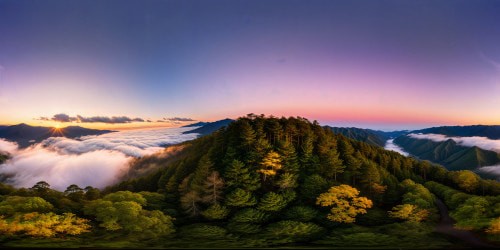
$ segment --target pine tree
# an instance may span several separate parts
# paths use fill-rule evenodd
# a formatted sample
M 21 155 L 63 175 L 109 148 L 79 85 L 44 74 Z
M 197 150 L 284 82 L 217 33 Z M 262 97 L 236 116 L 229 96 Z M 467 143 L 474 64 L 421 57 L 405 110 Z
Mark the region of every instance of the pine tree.
M 226 181 L 227 187 L 232 189 L 237 188 L 241 188 L 248 191 L 252 191 L 257 190 L 260 186 L 260 181 L 256 173 L 250 171 L 242 162 L 237 160 L 233 160 L 233 161 L 226 169 L 224 174 L 224 178 Z
M 206 203 L 213 204 L 217 204 L 222 198 L 222 190 L 224 186 L 224 182 L 217 171 L 213 171 L 207 178 L 205 181 L 204 186 L 204 195 L 201 199 Z

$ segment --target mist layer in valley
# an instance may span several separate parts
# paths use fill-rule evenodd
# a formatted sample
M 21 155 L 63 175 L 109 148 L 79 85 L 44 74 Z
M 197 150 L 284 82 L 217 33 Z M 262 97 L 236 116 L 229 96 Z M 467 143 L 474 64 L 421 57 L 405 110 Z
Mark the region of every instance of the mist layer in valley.
M 96 136 L 87 136 L 76 139 L 71 139 L 63 137 L 52 137 L 22 150 L 15 143 L 0 139 L 0 152 L 6 152 L 12 157 L 0 166 L 0 175 L 4 181 L 17 187 L 31 187 L 37 182 L 43 180 L 49 183 L 52 188 L 64 191 L 70 184 L 76 184 L 82 187 L 90 186 L 102 188 L 115 183 L 128 171 L 129 163 L 133 158 L 151 154 L 162 151 L 165 146 L 197 138 L 197 134 L 182 134 L 194 128 L 163 128 L 159 129 L 131 130 L 115 132 Z
M 395 151 L 395 152 L 399 153 L 404 156 L 409 156 L 409 153 L 405 151 L 404 150 L 404 149 L 400 147 L 396 144 L 394 143 L 394 139 L 389 139 L 388 141 L 387 139 L 385 146 L 383 147 L 387 150 Z

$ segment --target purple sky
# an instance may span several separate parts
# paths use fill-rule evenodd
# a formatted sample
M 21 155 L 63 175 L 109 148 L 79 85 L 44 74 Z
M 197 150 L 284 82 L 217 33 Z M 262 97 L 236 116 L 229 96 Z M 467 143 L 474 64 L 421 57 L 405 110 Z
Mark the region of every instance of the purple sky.
M 28 123 L 33 124 L 55 124 L 38 118 L 63 113 L 70 116 L 97 117 L 124 116 L 154 121 L 167 117 L 187 117 L 197 120 L 214 120 L 229 117 L 234 118 L 250 113 L 292 116 L 298 115 L 330 125 L 366 127 L 380 129 L 408 129 L 439 125 L 472 124 L 500 124 L 500 1 L 424 1 L 334 1 L 261 1 L 257 0 L 205 1 L 78 1 L 30 1 L 0 0 L 0 106 L 0 124 Z M 83 125 L 96 127 L 109 125 L 93 123 Z

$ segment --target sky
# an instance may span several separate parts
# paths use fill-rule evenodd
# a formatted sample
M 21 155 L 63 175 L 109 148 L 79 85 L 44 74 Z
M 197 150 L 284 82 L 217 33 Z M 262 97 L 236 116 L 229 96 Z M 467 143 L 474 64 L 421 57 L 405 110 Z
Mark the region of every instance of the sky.
M 56 126 L 78 125 L 97 128 L 121 128 L 145 126 L 173 126 L 194 121 L 211 121 L 242 116 L 250 113 L 280 116 L 302 116 L 325 125 L 371 128 L 384 130 L 420 128 L 443 125 L 500 124 L 500 1 L 422 0 L 302 1 L 286 0 L 184 0 L 180 1 L 122 0 L 54 0 L 34 1 L 0 0 L 0 124 L 23 123 Z

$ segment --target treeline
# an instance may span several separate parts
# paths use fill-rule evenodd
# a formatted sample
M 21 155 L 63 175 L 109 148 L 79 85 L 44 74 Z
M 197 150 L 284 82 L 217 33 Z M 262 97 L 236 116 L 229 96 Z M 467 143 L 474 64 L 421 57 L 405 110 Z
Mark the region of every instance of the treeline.
M 79 225 L 80 233 L 86 232 L 130 237 L 157 240 L 156 244 L 166 247 L 181 241 L 201 247 L 223 240 L 227 246 L 269 246 L 301 242 L 328 245 L 340 245 L 350 242 L 358 246 L 392 246 L 427 247 L 433 242 L 440 246 L 451 244 L 434 234 L 432 226 L 437 220 L 434 196 L 424 184 L 431 181 L 477 196 L 499 194 L 500 187 L 497 181 L 483 180 L 470 171 L 450 172 L 440 166 L 421 161 L 344 137 L 320 126 L 316 121 L 312 122 L 300 117 L 281 118 L 258 116 L 250 114 L 209 135 L 179 145 L 184 149 L 173 160 L 160 154 L 135 161 L 131 167 L 132 171 L 160 166 L 156 172 L 126 181 L 102 191 L 89 187 L 82 189 L 73 184 L 64 193 L 49 189 L 48 183 L 41 182 L 30 189 L 11 189 L 6 186 L 0 187 L 0 212 L 3 216 L 1 223 L 12 225 L 22 224 L 24 216 L 30 213 L 51 214 L 75 219 L 74 225 Z M 12 207 L 30 197 L 39 197 L 52 206 L 44 210 L 17 210 Z M 492 213 L 485 223 L 489 226 L 495 223 L 494 217 L 500 216 L 499 211 Z M 413 228 L 415 233 L 403 234 L 399 228 Z M 20 234 L 23 230 L 9 234 Z

